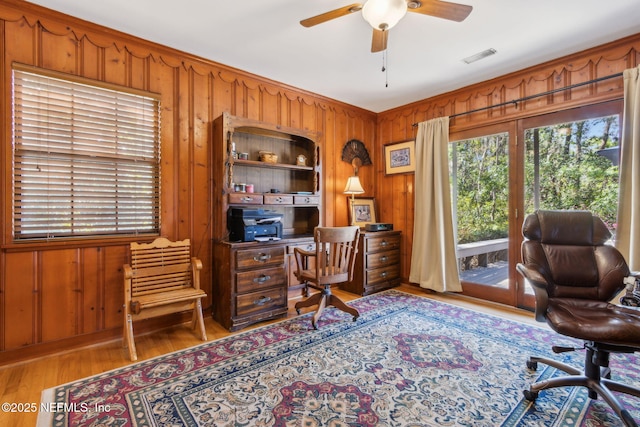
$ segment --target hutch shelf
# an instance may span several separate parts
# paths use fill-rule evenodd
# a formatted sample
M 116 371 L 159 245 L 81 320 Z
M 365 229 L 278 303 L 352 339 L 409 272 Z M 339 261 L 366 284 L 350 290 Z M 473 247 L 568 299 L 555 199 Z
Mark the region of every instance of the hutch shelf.
M 230 330 L 237 330 L 257 322 L 286 315 L 288 295 L 302 288 L 293 277 L 292 270 L 294 266 L 293 247 L 313 245 L 313 229 L 319 225 L 321 204 L 320 189 L 320 151 L 317 134 L 299 129 L 280 126 L 235 116 L 225 113 L 214 121 L 212 129 L 212 201 L 213 223 L 213 315 L 215 320 Z M 282 222 L 282 239 L 273 241 L 230 241 L 228 210 L 234 208 L 264 209 L 275 212 Z

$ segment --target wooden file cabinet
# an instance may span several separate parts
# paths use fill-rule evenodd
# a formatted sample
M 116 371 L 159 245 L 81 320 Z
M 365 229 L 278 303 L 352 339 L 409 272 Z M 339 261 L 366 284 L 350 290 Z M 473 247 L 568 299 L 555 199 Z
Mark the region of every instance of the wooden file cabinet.
M 360 295 L 366 295 L 394 287 L 399 285 L 401 281 L 400 274 L 400 253 L 401 231 L 382 231 L 380 232 L 362 232 L 359 243 L 359 251 L 357 256 L 353 280 L 341 285 L 341 289 Z
M 234 331 L 264 320 L 285 316 L 287 312 L 287 268 L 285 262 L 285 256 L 286 244 L 282 243 L 277 244 L 237 243 L 230 243 L 226 242 L 217 244 L 214 249 L 217 269 L 217 278 L 214 282 L 213 315 L 215 320 L 227 329 Z

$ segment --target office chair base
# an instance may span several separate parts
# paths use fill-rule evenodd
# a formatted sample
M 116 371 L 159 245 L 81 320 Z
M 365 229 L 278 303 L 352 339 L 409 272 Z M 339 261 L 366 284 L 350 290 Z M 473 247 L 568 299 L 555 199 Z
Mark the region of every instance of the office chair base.
M 300 308 L 309 307 L 314 305 L 318 305 L 318 308 L 312 318 L 312 324 L 314 329 L 318 329 L 317 322 L 324 309 L 329 306 L 333 306 L 342 311 L 352 315 L 354 323 L 358 319 L 359 313 L 357 309 L 349 306 L 337 297 L 331 293 L 330 285 L 328 286 L 320 292 L 313 295 L 307 299 L 296 303 L 295 307 L 297 314 L 300 314 Z
M 535 370 L 539 362 L 560 370 L 569 374 L 569 376 L 558 377 L 540 381 L 532 384 L 528 390 L 523 390 L 524 399 L 534 402 L 537 398 L 540 391 L 551 388 L 583 386 L 589 390 L 589 397 L 595 399 L 599 396 L 613 409 L 627 427 L 638 427 L 638 425 L 627 410 L 623 408 L 617 398 L 613 395 L 613 391 L 640 397 L 640 390 L 609 379 L 611 370 L 607 367 L 603 368 L 590 363 L 585 370 L 587 372 L 592 371 L 591 377 L 585 375 L 577 369 L 564 363 L 555 360 L 542 357 L 536 357 L 532 356 L 527 362 L 527 368 Z M 587 355 L 587 360 L 589 360 L 589 351 Z

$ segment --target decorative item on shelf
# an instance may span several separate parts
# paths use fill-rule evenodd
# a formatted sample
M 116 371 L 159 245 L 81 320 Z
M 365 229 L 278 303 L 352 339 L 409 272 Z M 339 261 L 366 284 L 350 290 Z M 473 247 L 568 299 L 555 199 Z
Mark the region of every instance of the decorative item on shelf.
M 274 153 L 266 151 L 260 151 L 259 154 L 259 159 L 261 162 L 270 163 L 277 163 L 278 159 L 278 156 Z
M 247 153 L 239 153 L 238 155 L 238 159 L 243 160 L 248 160 L 249 158 L 249 154 Z
M 296 157 L 296 165 L 300 166 L 304 166 L 308 165 L 306 163 L 307 159 L 305 155 L 301 154 Z
M 342 155 L 341 159 L 346 162 L 350 163 L 354 168 L 354 175 L 358 176 L 358 171 L 361 166 L 370 165 L 372 164 L 372 162 L 368 152 L 363 142 L 353 139 L 345 144 L 342 151 Z

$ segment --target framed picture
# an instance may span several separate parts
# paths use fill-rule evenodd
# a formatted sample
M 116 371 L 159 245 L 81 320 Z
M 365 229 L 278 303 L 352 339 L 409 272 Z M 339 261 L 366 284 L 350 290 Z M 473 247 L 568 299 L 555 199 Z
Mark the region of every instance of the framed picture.
M 415 140 L 384 145 L 385 169 L 385 175 L 403 173 L 408 173 L 415 172 Z
M 363 227 L 367 224 L 377 222 L 377 217 L 375 207 L 375 198 L 371 197 L 360 197 L 356 198 L 348 198 L 349 207 L 349 224 Z

